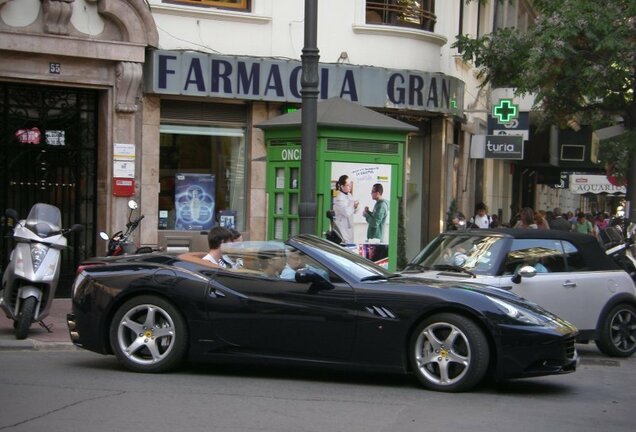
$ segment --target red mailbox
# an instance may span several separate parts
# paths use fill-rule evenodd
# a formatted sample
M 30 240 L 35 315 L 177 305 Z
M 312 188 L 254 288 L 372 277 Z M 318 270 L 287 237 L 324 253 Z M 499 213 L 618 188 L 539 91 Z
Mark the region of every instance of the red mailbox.
M 113 178 L 113 195 L 120 197 L 129 197 L 134 196 L 135 190 L 135 180 L 131 178 Z

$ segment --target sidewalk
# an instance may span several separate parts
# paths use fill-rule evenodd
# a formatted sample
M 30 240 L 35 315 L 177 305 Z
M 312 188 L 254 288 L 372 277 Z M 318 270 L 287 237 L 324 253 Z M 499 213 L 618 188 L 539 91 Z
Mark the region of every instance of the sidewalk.
M 13 321 L 6 318 L 4 312 L 0 310 L 0 351 L 5 350 L 72 350 L 77 349 L 70 340 L 66 322 L 66 314 L 71 311 L 71 298 L 57 298 L 53 300 L 49 316 L 43 320 L 51 329 L 50 333 L 38 323 L 32 324 L 26 339 L 22 340 L 16 340 L 13 326 Z

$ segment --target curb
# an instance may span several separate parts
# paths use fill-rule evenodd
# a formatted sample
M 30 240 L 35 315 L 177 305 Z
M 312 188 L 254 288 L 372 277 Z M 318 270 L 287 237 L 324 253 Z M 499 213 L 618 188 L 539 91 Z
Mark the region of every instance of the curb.
M 46 342 L 34 341 L 33 346 L 33 350 L 44 351 L 77 351 L 80 349 L 71 342 Z
M 44 342 L 28 338 L 23 340 L 0 340 L 0 351 L 72 351 L 76 351 L 80 349 L 70 342 Z
M 15 337 L 14 324 L 12 320 L 1 314 L 0 319 L 0 351 L 69 351 L 78 349 L 71 341 L 68 331 L 66 318 L 67 313 L 71 311 L 71 298 L 55 298 L 52 302 L 48 316 L 44 319 L 49 329 L 45 329 L 32 322 L 27 338 L 18 341 Z

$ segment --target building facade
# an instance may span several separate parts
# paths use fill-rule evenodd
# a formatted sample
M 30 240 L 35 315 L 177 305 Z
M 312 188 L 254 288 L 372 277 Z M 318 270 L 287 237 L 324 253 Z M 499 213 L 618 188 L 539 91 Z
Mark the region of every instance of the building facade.
M 224 219 L 253 240 L 269 238 L 266 147 L 262 130 L 253 126 L 300 107 L 300 57 L 303 47 L 304 1 L 291 0 L 0 0 L 0 125 L 4 190 L 0 204 L 26 210 L 34 200 L 46 201 L 62 207 L 65 223 L 83 223 L 87 230 L 76 240 L 70 261 L 105 252 L 105 244 L 96 236 L 99 231 L 114 232 L 126 225 L 128 199 L 138 200 L 145 218 L 135 239 L 141 245 L 204 250 L 207 246 L 203 231 Z M 417 131 L 408 134 L 405 149 L 402 200 L 407 259 L 413 257 L 423 245 L 444 228 L 448 211 L 454 205 L 470 216 L 476 202 L 485 201 L 493 212 L 509 219 L 515 193 L 513 161 L 470 158 L 472 135 L 485 134 L 491 105 L 490 90 L 479 88 L 472 65 L 463 62 L 451 46 L 457 33 L 482 34 L 500 25 L 525 25 L 533 18 L 528 9 L 490 2 L 411 1 L 322 0 L 318 2 L 318 45 L 320 52 L 320 100 L 338 96 L 414 126 Z

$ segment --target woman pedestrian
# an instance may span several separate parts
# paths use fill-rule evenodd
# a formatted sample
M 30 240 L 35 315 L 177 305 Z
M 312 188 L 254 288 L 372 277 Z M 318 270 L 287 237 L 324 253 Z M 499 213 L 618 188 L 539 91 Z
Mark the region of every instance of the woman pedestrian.
M 535 222 L 533 209 L 529 207 L 524 207 L 520 213 L 520 219 L 515 226 L 515 228 L 524 228 L 537 229 L 538 227 Z
M 541 211 L 537 211 L 534 215 L 534 219 L 536 226 L 537 224 L 538 229 L 550 229 L 549 225 L 545 217 Z

